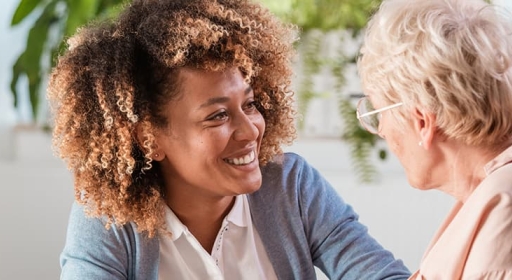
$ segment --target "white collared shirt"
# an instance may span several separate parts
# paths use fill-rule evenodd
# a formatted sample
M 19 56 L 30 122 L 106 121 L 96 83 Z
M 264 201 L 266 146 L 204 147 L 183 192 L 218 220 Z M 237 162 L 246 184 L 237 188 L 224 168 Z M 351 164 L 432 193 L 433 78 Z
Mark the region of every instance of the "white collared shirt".
M 176 279 L 198 280 L 211 279 L 227 280 L 236 279 L 250 280 L 255 279 L 277 279 L 275 273 L 259 236 L 252 223 L 249 205 L 246 195 L 238 195 L 235 200 L 233 207 L 224 220 L 215 241 L 211 254 L 206 251 L 176 216 L 168 206 L 165 214 L 167 229 L 171 232 L 172 236 L 162 234 L 159 239 L 160 245 L 159 280 Z

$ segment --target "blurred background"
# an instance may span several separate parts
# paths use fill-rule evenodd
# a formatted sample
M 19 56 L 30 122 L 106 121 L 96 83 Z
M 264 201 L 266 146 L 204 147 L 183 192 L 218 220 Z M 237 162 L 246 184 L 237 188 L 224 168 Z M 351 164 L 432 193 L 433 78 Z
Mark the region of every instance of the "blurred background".
M 388 152 L 385 143 L 361 129 L 355 117 L 355 103 L 362 93 L 355 68 L 354 59 L 361 42 L 360 34 L 369 16 L 379 2 L 370 0 L 259 0 L 284 20 L 298 25 L 301 39 L 296 45 L 299 55 L 295 63 L 294 89 L 297 101 L 299 136 L 296 142 L 285 150 L 301 154 L 328 179 L 344 200 L 353 206 L 370 232 L 383 246 L 391 251 L 412 270 L 417 270 L 423 252 L 433 234 L 451 207 L 453 199 L 437 191 L 421 192 L 410 187 L 396 158 Z M 62 48 L 62 38 L 70 35 L 80 26 L 92 19 L 114 16 L 122 0 L 47 0 L 3 0 L 0 12 L 0 256 L 0 279 L 57 279 L 60 273 L 59 255 L 64 245 L 68 215 L 73 199 L 73 179 L 61 160 L 53 155 L 51 147 L 51 123 L 45 98 L 46 77 L 56 55 Z M 512 1 L 494 0 L 494 4 L 512 8 Z M 326 278 L 319 272 L 319 279 Z

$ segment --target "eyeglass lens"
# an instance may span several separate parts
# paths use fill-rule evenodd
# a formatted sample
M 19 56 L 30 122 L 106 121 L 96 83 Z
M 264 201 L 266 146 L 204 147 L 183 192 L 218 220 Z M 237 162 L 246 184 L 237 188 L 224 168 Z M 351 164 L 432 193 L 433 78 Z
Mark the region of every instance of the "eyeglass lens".
M 379 127 L 380 112 L 375 114 L 364 116 L 362 119 L 366 128 L 367 129 L 371 132 L 377 132 Z M 361 105 L 362 109 L 360 113 L 364 114 L 368 112 L 374 111 L 375 109 L 368 98 L 364 98 Z

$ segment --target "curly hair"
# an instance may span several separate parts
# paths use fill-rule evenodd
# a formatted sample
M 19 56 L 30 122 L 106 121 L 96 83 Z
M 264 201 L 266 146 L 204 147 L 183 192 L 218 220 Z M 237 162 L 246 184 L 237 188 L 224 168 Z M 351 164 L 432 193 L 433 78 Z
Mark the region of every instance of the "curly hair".
M 385 0 L 378 11 L 369 22 L 358 62 L 359 71 L 364 90 L 389 104 L 403 101 L 404 109 L 423 108 L 435 114 L 438 128 L 447 137 L 458 140 L 468 145 L 483 145 L 491 148 L 498 147 L 509 139 L 512 129 L 512 25 L 506 11 L 479 0 Z M 406 110 L 397 110 L 392 112 L 398 117 L 402 124 L 406 122 Z
M 75 196 L 77 202 L 86 206 L 88 215 L 107 218 L 107 227 L 134 222 L 140 231 L 146 231 L 151 237 L 165 226 L 162 198 L 164 194 L 163 184 L 157 162 L 153 162 L 151 157 L 155 144 L 153 129 L 168 126 L 162 106 L 178 97 L 180 81 L 178 73 L 183 66 L 212 71 L 220 71 L 229 67 L 238 67 L 253 89 L 266 125 L 259 158 L 263 165 L 282 152 L 281 146 L 291 144 L 295 137 L 293 95 L 290 84 L 291 74 L 291 60 L 294 54 L 293 43 L 296 39 L 295 27 L 281 22 L 267 10 L 255 3 L 243 0 L 136 0 L 125 8 L 115 20 L 95 23 L 81 29 L 68 40 L 68 50 L 60 57 L 50 76 L 48 95 L 55 122 L 53 144 L 59 156 L 64 159 L 74 176 Z M 135 136 L 136 129 L 143 130 L 144 140 L 139 146 Z

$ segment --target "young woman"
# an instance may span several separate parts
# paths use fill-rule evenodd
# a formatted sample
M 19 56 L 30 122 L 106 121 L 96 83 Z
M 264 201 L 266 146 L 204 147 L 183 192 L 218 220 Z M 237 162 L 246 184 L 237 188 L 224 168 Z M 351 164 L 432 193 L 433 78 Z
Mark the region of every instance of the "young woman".
M 75 176 L 76 202 L 71 213 L 66 244 L 61 256 L 62 279 L 316 279 L 315 265 L 333 279 L 406 279 L 409 275 L 407 269 L 369 235 L 350 206 L 344 203 L 327 182 L 298 155 L 281 153 L 281 145 L 290 143 L 295 136 L 293 102 L 290 86 L 290 63 L 294 30 L 284 25 L 257 4 L 242 0 L 136 0 L 114 21 L 84 28 L 69 40 L 69 49 L 60 59 L 52 74 L 49 90 L 55 118 L 55 145 Z

